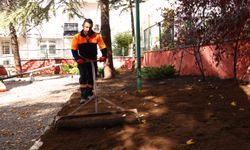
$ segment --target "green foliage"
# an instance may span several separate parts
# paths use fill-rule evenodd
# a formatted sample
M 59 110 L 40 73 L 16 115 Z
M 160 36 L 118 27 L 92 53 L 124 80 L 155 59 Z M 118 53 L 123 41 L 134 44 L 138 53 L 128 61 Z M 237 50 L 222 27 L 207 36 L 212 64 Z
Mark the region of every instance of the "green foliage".
M 130 2 L 131 4 L 131 6 L 134 7 L 136 7 L 133 5 L 135 5 L 133 0 L 109 0 L 110 7 L 111 9 L 115 9 L 116 10 L 121 9 L 121 12 L 128 11 L 129 7 L 130 7 Z M 145 0 L 139 0 L 139 3 L 143 3 L 147 1 Z
M 77 67 L 74 67 L 69 70 L 69 74 L 79 74 L 79 71 Z
M 104 69 L 102 68 L 98 68 L 97 71 L 97 76 L 99 77 L 103 77 L 104 75 Z
M 120 56 L 118 55 L 122 56 L 120 55 L 126 55 L 124 56 L 128 55 L 129 45 L 130 44 L 132 43 L 132 34 L 131 36 L 130 32 L 126 31 L 128 32 L 122 32 L 115 35 L 114 38 L 113 44 L 114 46 L 114 54 Z
M 174 75 L 176 71 L 174 65 L 163 65 L 160 67 L 146 67 L 142 68 L 142 76 L 147 79 L 157 79 L 169 77 L 175 76 Z
M 130 32 L 126 31 L 128 32 L 123 32 L 116 34 L 114 40 L 114 44 L 118 47 L 128 47 L 130 43 L 131 45 L 132 41 L 132 34 L 131 36 Z
M 78 71 L 77 65 L 63 64 L 62 67 L 62 71 L 68 74 L 73 74 L 74 75 L 79 74 L 79 69 Z
M 79 71 L 77 65 L 75 64 L 76 65 L 67 64 L 63 64 L 62 67 L 62 71 L 65 73 L 75 75 L 79 75 Z M 103 77 L 103 72 L 104 74 L 103 70 L 104 72 L 103 68 L 98 68 L 97 71 L 97 76 L 99 77 Z
M 162 27 L 163 33 L 161 41 L 162 47 L 167 47 L 171 48 L 174 47 L 176 41 L 174 41 L 174 11 L 173 9 L 165 8 L 162 11 L 162 16 L 164 19 L 163 24 L 162 22 Z
M 4 27 L 8 27 L 10 23 L 12 23 L 16 26 L 18 26 L 15 28 L 21 28 L 21 31 L 24 33 L 39 25 L 43 25 L 44 21 L 49 21 L 49 20 L 52 15 L 56 15 L 55 11 L 62 7 L 63 13 L 67 13 L 72 16 L 73 15 L 80 17 L 82 17 L 81 11 L 84 1 L 82 0 L 77 1 L 73 0 L 63 1 L 58 2 L 54 0 L 49 1 L 43 0 L 37 1 L 19 0 L 11 1 L 3 0 L 3 1 L 0 5 L 0 20 L 1 18 L 0 26 Z

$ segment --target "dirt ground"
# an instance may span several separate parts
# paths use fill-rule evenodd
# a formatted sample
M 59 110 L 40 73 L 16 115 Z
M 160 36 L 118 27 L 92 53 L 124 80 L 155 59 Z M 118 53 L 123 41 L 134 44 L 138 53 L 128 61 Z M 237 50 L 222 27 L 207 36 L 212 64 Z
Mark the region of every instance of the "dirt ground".
M 75 130 L 59 130 L 53 126 L 41 137 L 43 144 L 39 150 L 53 150 L 57 149 L 64 150 L 133 150 L 250 150 L 250 84 L 237 84 L 232 80 L 221 80 L 212 78 L 208 78 L 205 82 L 200 81 L 199 77 L 176 77 L 167 79 L 155 80 L 142 80 L 142 90 L 138 93 L 136 86 L 136 74 L 129 72 L 122 72 L 111 80 L 98 80 L 98 96 L 105 98 L 125 108 L 137 108 L 139 115 L 143 116 L 142 123 L 125 125 L 113 127 L 86 128 Z M 79 106 L 79 92 L 75 92 L 59 113 L 59 115 L 64 115 L 72 111 Z M 93 103 L 91 103 L 78 112 L 92 109 L 94 111 Z M 107 105 L 106 110 L 110 110 L 113 108 Z

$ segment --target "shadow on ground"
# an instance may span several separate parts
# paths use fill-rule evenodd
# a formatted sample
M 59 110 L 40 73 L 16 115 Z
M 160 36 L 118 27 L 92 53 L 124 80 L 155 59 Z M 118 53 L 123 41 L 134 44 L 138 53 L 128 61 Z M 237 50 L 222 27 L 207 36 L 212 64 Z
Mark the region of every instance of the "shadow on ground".
M 213 149 L 220 150 L 247 150 L 250 146 L 249 139 L 250 141 L 250 87 L 246 85 L 240 85 L 231 80 L 222 80 L 210 78 L 201 83 L 198 77 L 181 77 L 159 80 L 143 80 L 142 84 L 143 88 L 139 93 L 136 89 L 136 75 L 129 72 L 124 72 L 112 80 L 98 80 L 98 90 L 99 96 L 106 98 L 125 108 L 137 108 L 139 112 L 144 118 L 141 124 L 133 125 L 126 125 L 109 128 L 103 127 L 103 128 L 72 130 L 59 130 L 53 127 L 49 130 L 41 137 L 43 144 L 40 150 L 65 149 L 69 149 L 76 150 L 80 149 L 89 150 L 104 150 L 108 149 L 121 150 L 129 149 L 130 150 L 190 150 L 209 150 Z M 62 109 L 58 114 L 66 114 L 79 106 L 79 93 L 73 93 L 71 99 Z

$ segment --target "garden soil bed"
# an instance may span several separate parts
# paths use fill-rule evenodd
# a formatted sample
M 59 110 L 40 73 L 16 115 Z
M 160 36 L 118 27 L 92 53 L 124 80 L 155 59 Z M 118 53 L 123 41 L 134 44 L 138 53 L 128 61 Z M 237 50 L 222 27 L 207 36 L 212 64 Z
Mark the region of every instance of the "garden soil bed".
M 52 150 L 56 149 L 65 150 L 148 150 L 228 150 L 249 150 L 250 146 L 250 84 L 238 84 L 231 80 L 224 80 L 209 78 L 205 81 L 201 81 L 199 77 L 176 77 L 167 79 L 155 80 L 142 80 L 142 90 L 138 92 L 136 84 L 136 73 L 132 73 L 128 71 L 124 71 L 111 80 L 98 79 L 98 96 L 105 98 L 125 108 L 136 108 L 141 116 L 143 116 L 142 123 L 138 124 L 124 125 L 113 127 L 86 128 L 75 130 L 60 130 L 53 126 L 40 137 L 43 144 L 39 150 Z M 79 106 L 80 92 L 75 92 L 57 115 L 65 115 L 72 111 Z M 94 111 L 93 104 L 89 104 L 78 112 L 83 113 L 87 111 Z M 113 110 L 114 108 L 102 102 L 100 105 L 102 110 Z

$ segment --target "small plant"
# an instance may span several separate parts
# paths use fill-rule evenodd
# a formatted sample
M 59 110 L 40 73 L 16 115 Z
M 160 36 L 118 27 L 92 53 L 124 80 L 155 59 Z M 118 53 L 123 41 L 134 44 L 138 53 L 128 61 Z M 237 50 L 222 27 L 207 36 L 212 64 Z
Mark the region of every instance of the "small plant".
M 176 72 L 175 67 L 174 65 L 163 65 L 159 68 L 162 70 L 162 74 L 165 76 L 169 77 L 174 76 L 175 72 Z
M 77 65 L 63 64 L 62 67 L 62 71 L 65 73 L 74 75 L 78 75 L 79 73 L 79 69 L 78 71 Z M 103 77 L 104 76 L 104 72 L 103 68 L 98 68 L 97 71 L 97 76 L 99 77 Z
M 174 65 L 163 65 L 160 67 L 144 67 L 142 70 L 142 76 L 147 79 L 158 79 L 167 77 L 171 77 L 174 76 L 176 70 L 175 69 Z
M 62 67 L 62 71 L 68 74 L 76 75 L 79 74 L 79 69 L 78 71 L 77 65 L 63 64 Z
M 69 71 L 69 74 L 76 75 L 80 74 L 79 73 L 79 71 L 77 67 L 76 66 L 72 67 Z
M 102 68 L 98 68 L 97 71 L 97 76 L 100 77 L 104 77 L 104 69 Z

